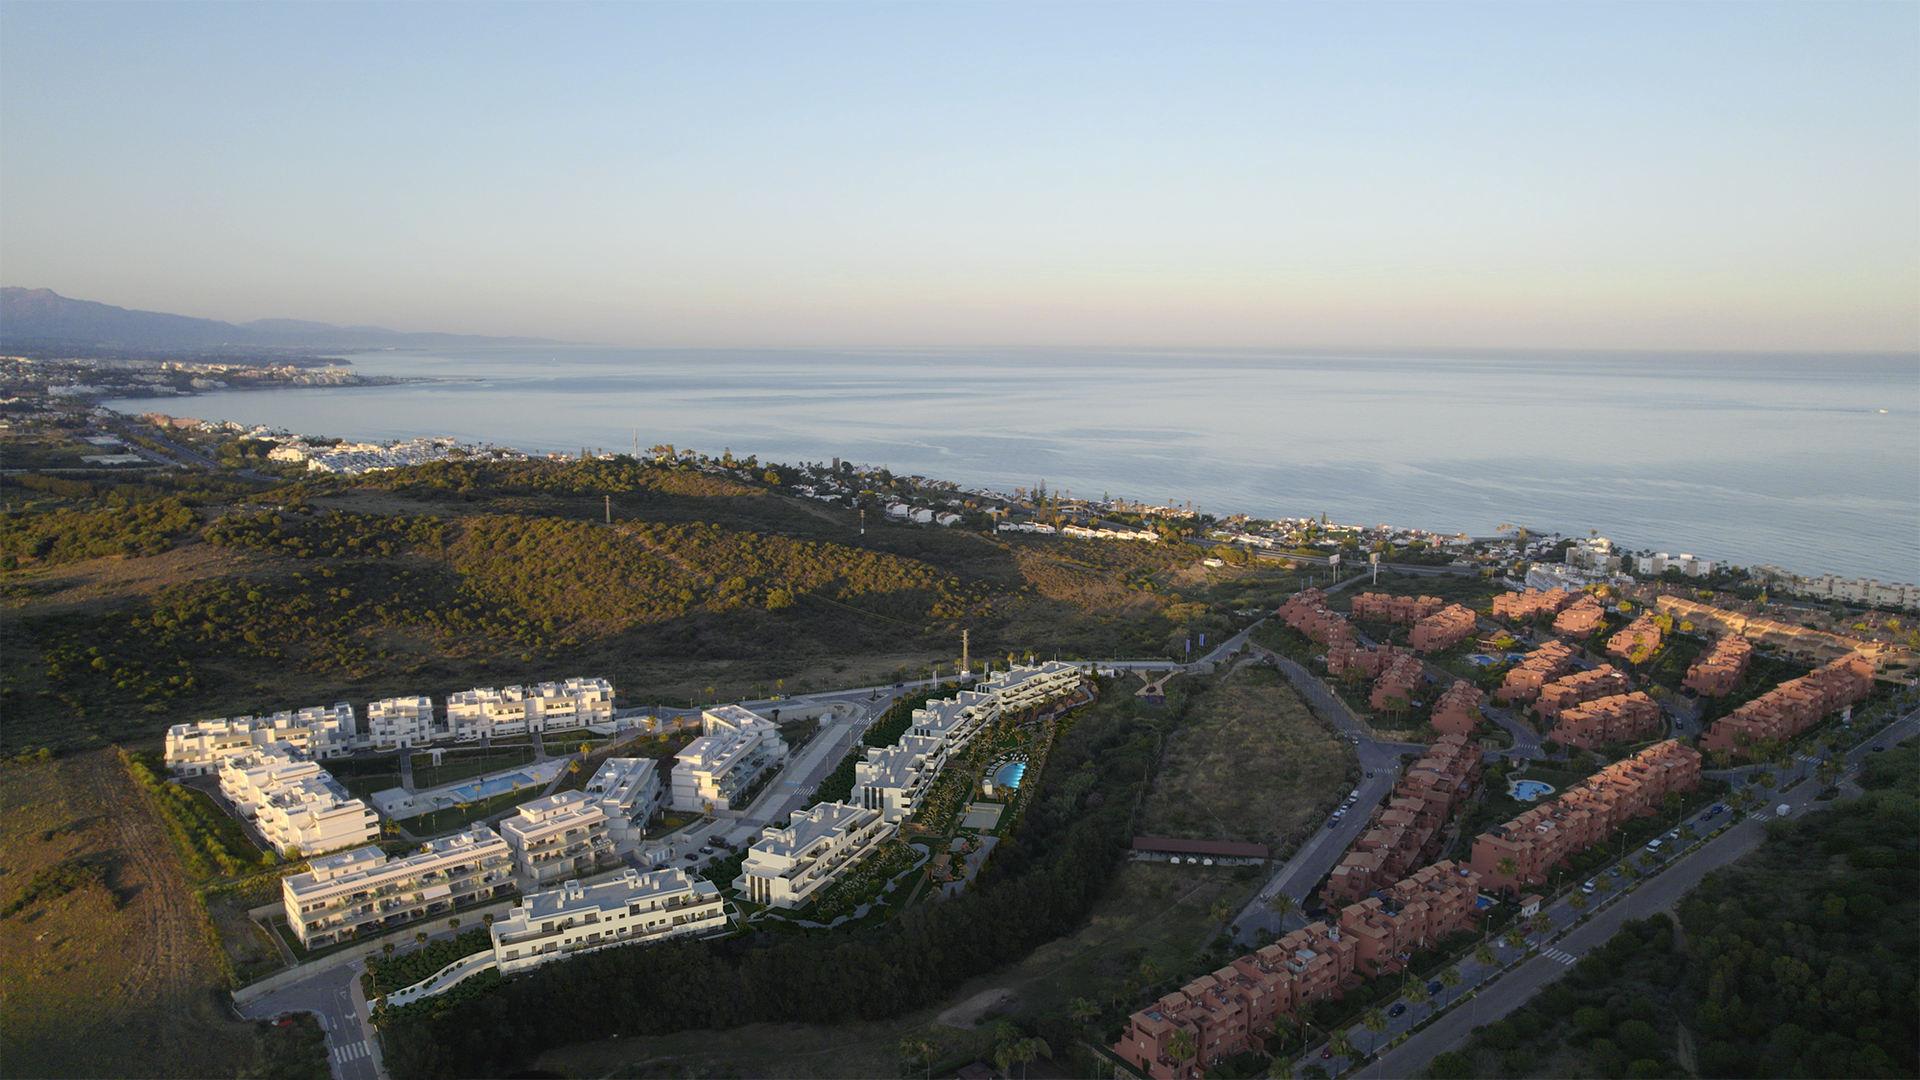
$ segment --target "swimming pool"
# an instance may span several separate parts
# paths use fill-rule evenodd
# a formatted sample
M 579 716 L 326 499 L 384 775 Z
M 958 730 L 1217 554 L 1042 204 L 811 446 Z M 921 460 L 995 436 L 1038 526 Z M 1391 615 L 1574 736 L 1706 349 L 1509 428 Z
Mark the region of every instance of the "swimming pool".
M 464 803 L 477 801 L 534 783 L 534 778 L 524 773 L 515 773 L 507 776 L 491 778 L 478 783 L 465 785 L 447 791 L 446 796 L 456 802 Z
M 1511 793 L 1513 797 L 1522 801 L 1533 801 L 1553 792 L 1555 787 L 1541 782 L 1530 780 L 1520 780 L 1513 783 Z
M 997 769 L 992 780 L 996 788 L 1016 789 L 1020 784 L 1026 768 L 1026 763 L 1017 761 L 1008 763 Z

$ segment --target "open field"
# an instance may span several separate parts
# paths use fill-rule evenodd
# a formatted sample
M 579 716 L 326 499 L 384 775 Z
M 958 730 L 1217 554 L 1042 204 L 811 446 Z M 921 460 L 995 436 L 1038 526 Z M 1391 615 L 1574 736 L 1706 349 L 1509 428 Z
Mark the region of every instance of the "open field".
M 6 1004 L 6 1023 L 0 1031 L 0 1073 L 9 1076 L 201 1077 L 229 1075 L 264 1067 L 260 1039 L 253 1025 L 229 1020 L 216 995 L 223 978 L 190 888 L 155 814 L 109 750 L 0 770 L 1 892 L 11 901 L 37 874 L 69 860 L 100 868 L 104 882 L 33 902 L 0 922 L 0 982 Z
M 1192 703 L 1190 720 L 1168 739 L 1165 761 L 1144 810 L 1140 833 L 1173 838 L 1248 841 L 1283 849 L 1297 842 L 1317 823 L 1326 804 L 1349 786 L 1350 755 L 1347 746 L 1325 731 L 1281 674 L 1260 664 L 1236 669 Z
M 773 1076 L 794 1077 L 894 1077 L 912 1074 L 899 1050 L 903 1039 L 923 1040 L 934 1046 L 934 1075 L 991 1055 L 995 1039 L 993 1024 L 1000 1016 L 1039 1030 L 1061 1021 L 1071 1001 L 1082 997 L 1102 1007 L 1104 1013 L 1083 1026 L 1092 1037 L 1119 1023 L 1144 972 L 1164 979 L 1192 964 L 1217 928 L 1210 909 L 1222 898 L 1239 899 L 1252 884 L 1237 879 L 1231 869 L 1132 863 L 1123 868 L 1083 929 L 1043 946 L 1022 961 L 967 983 L 942 1005 L 891 1021 L 841 1025 L 753 1024 L 723 1032 L 689 1031 L 661 1037 L 627 1038 L 564 1046 L 539 1057 L 536 1068 L 571 1076 L 671 1077 Z M 1072 1049 L 1062 1040 L 1053 1046 L 1057 1060 L 1066 1061 Z

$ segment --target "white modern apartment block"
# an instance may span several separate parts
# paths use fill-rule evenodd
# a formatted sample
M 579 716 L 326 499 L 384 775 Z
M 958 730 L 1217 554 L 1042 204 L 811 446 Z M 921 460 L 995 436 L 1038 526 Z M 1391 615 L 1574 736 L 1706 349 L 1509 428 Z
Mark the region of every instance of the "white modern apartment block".
M 466 741 L 552 730 L 564 730 L 613 720 L 613 688 L 608 680 L 574 678 L 562 683 L 545 682 L 532 687 L 510 686 L 502 690 L 483 688 L 452 694 L 447 698 L 447 725 L 456 740 Z
M 515 866 L 523 877 L 537 887 L 595 872 L 601 859 L 613 856 L 613 845 L 605 812 L 583 792 L 566 791 L 520 805 L 517 816 L 504 819 L 498 829 L 513 853 Z
M 1830 573 L 1814 577 L 1802 577 L 1770 566 L 1759 568 L 1768 579 L 1783 591 L 1805 596 L 1908 609 L 1920 608 L 1920 586 L 1900 583 L 1884 583 L 1874 579 L 1846 579 Z
M 322 759 L 350 754 L 359 741 L 356 720 L 350 704 L 340 702 L 331 707 L 313 707 L 277 713 L 265 718 L 246 716 L 172 725 L 166 738 L 165 765 L 177 776 L 207 775 L 217 771 L 219 759 L 284 742 L 309 758 Z
M 954 753 L 968 745 L 977 732 L 1000 716 L 1000 699 L 995 695 L 968 690 L 961 691 L 953 698 L 928 701 L 924 708 L 913 710 L 910 731 L 911 735 L 938 738 L 944 742 L 948 753 Z
M 382 749 L 401 749 L 427 745 L 446 732 L 443 727 L 436 727 L 431 698 L 424 696 L 390 698 L 371 703 L 368 708 L 369 740 L 374 747 Z
M 301 760 L 289 745 L 282 743 L 222 759 L 219 777 L 221 791 L 241 814 L 251 819 L 269 844 L 285 857 L 295 853 L 311 855 L 365 843 L 379 837 L 379 817 L 361 801 L 352 797 L 315 762 Z
M 611 881 L 588 886 L 568 880 L 561 888 L 532 894 L 491 928 L 495 957 L 503 974 L 513 974 L 575 954 L 619 945 L 645 943 L 721 929 L 725 926 L 724 901 L 713 883 L 692 877 L 682 870 L 669 868 L 646 872 L 628 869 Z
M 643 840 L 646 824 L 660 808 L 664 797 L 664 790 L 655 761 L 645 758 L 608 758 L 583 788 L 607 816 L 609 832 L 617 845 L 634 845 Z
M 1053 661 L 1034 666 L 1016 666 L 1005 672 L 998 673 L 975 688 L 979 691 L 996 696 L 1002 712 L 1015 712 L 1038 705 L 1069 692 L 1079 685 L 1083 673 L 1076 665 L 1066 662 Z
M 726 705 L 702 711 L 702 735 L 674 756 L 676 763 L 672 771 L 672 806 L 679 810 L 702 811 L 710 804 L 715 811 L 733 809 L 733 799 L 769 770 L 778 767 L 786 758 L 787 748 L 775 724 L 740 706 Z
M 283 903 L 290 926 L 304 947 L 310 949 L 339 942 L 363 932 L 375 932 L 452 911 L 457 906 L 509 893 L 515 889 L 512 852 L 500 837 L 484 826 L 475 826 L 466 832 L 426 842 L 420 853 L 392 860 L 374 845 L 312 860 L 309 871 L 283 878 Z
M 943 739 L 927 736 L 907 735 L 894 747 L 867 749 L 865 760 L 855 763 L 854 794 L 861 807 L 880 810 L 885 821 L 896 824 L 910 818 L 923 795 L 944 766 L 947 755 L 947 745 Z
M 880 810 L 829 801 L 794 816 L 786 828 L 768 827 L 749 850 L 740 880 L 740 888 L 751 901 L 783 909 L 804 906 L 824 887 L 896 833 L 898 826 L 885 820 Z
M 1689 554 L 1682 554 L 1677 557 L 1664 552 L 1649 556 L 1639 556 L 1634 565 L 1636 571 L 1642 575 L 1658 576 L 1668 569 L 1677 569 L 1687 576 L 1702 577 L 1711 575 L 1718 566 L 1713 560 L 1701 559 Z

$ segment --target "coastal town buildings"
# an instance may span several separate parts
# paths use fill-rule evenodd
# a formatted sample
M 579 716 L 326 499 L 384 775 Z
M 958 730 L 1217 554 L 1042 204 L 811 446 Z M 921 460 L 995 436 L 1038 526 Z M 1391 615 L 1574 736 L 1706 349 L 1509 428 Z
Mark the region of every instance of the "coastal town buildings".
M 897 825 L 886 820 L 880 809 L 827 801 L 795 815 L 786 827 L 768 827 L 750 847 L 737 886 L 751 902 L 773 907 L 794 908 L 803 906 L 847 868 L 853 866 L 897 832 Z
M 1543 721 L 1555 719 L 1564 709 L 1580 703 L 1614 695 L 1627 693 L 1632 687 L 1627 675 L 1607 664 L 1597 668 L 1573 673 L 1542 686 L 1533 705 L 1534 714 Z
M 1637 557 L 1633 566 L 1637 573 L 1647 576 L 1659 576 L 1669 569 L 1673 569 L 1691 577 L 1705 577 L 1713 574 L 1718 565 L 1715 561 L 1696 557 L 1690 554 L 1675 556 L 1663 552 L 1654 555 Z
M 1643 692 L 1635 692 L 1605 696 L 1575 704 L 1558 713 L 1550 737 L 1562 744 L 1593 750 L 1608 742 L 1632 742 L 1657 734 L 1662 725 L 1660 705 Z
M 1369 698 L 1372 707 L 1379 710 L 1404 709 L 1410 704 L 1415 691 L 1426 684 L 1425 670 L 1418 658 L 1406 653 L 1397 653 L 1391 656 L 1376 679 Z
M 660 809 L 665 796 L 665 790 L 655 761 L 647 758 L 617 757 L 605 760 L 581 790 L 598 805 L 606 816 L 608 832 L 617 847 L 638 845 L 643 839 L 647 824 Z
M 220 759 L 283 742 L 308 759 L 325 759 L 352 753 L 358 738 L 356 717 L 350 705 L 340 702 L 330 707 L 318 706 L 276 713 L 263 719 L 247 716 L 214 719 L 173 725 L 167 732 L 164 760 L 169 771 L 176 776 L 200 776 L 215 773 Z
M 1472 610 L 1462 605 L 1451 604 L 1414 624 L 1409 634 L 1409 643 L 1416 652 L 1434 652 L 1448 648 L 1473 636 L 1477 626 L 1477 618 Z
M 1344 907 L 1337 922 L 1317 921 L 1180 988 L 1130 1016 L 1114 1052 L 1155 1080 L 1195 1080 L 1228 1058 L 1252 1048 L 1277 1017 L 1296 1016 L 1314 1004 L 1359 986 L 1364 976 L 1397 972 L 1411 954 L 1473 926 L 1480 880 L 1473 871 L 1448 861 L 1423 869 L 1362 902 Z M 1192 1054 L 1176 1057 L 1173 1052 L 1182 1031 L 1191 1040 Z
M 671 804 L 675 809 L 690 811 L 724 810 L 735 809 L 735 800 L 787 758 L 787 746 L 779 736 L 776 724 L 738 705 L 722 705 L 702 711 L 702 735 L 676 754 L 671 777 Z
M 1479 726 L 1485 717 L 1481 710 L 1485 695 L 1479 688 L 1463 680 L 1457 680 L 1435 703 L 1429 723 L 1442 735 L 1470 736 Z
M 1003 672 L 996 673 L 975 687 L 976 692 L 993 695 L 1002 713 L 1017 713 L 1039 706 L 1074 690 L 1079 684 L 1083 674 L 1079 666 L 1068 662 L 1051 661 L 1029 666 L 1016 665 Z
M 566 791 L 521 804 L 516 815 L 500 821 L 499 833 L 512 851 L 516 870 L 531 887 L 540 888 L 565 879 L 590 875 L 615 854 L 605 811 L 583 791 Z
M 558 888 L 534 893 L 490 927 L 494 957 L 502 974 L 516 974 L 555 960 L 614 946 L 647 943 L 722 929 L 727 925 L 723 899 L 715 885 L 673 867 L 645 872 L 629 869 L 610 881 L 587 886 L 571 879 Z
M 1679 623 L 1692 623 L 1698 630 L 1743 638 L 1753 646 L 1817 663 L 1824 663 L 1857 652 L 1877 651 L 1885 646 L 1842 633 L 1835 629 L 1823 630 L 1763 614 L 1753 614 L 1716 607 L 1678 596 L 1661 594 L 1651 598 L 1658 611 Z
M 420 852 L 394 860 L 374 844 L 311 860 L 308 871 L 282 878 L 283 905 L 290 928 L 304 948 L 312 949 L 346 940 L 360 933 L 378 931 L 451 912 L 460 906 L 511 893 L 515 886 L 510 848 L 493 830 L 477 825 L 464 832 L 428 841 Z
M 1495 696 L 1501 700 L 1530 702 L 1537 698 L 1541 688 L 1571 668 L 1575 650 L 1560 641 L 1547 641 L 1528 655 L 1522 661 L 1507 672 L 1501 687 L 1495 691 Z
M 910 818 L 924 793 L 944 766 L 947 758 L 947 744 L 942 738 L 907 734 L 893 747 L 867 749 L 865 759 L 856 763 L 853 790 L 859 805 L 880 811 L 887 822 L 897 824 Z
M 1684 686 L 1702 696 L 1715 697 L 1731 693 L 1744 680 L 1752 652 L 1752 645 L 1740 636 L 1730 634 L 1719 637 L 1710 649 L 1700 655 L 1690 667 L 1683 681 Z
M 436 726 L 432 700 L 425 696 L 410 696 L 385 699 L 373 702 L 368 707 L 368 741 L 377 749 L 402 749 L 428 745 L 442 735 L 442 730 Z
M 1470 866 L 1489 890 L 1501 890 L 1517 895 L 1522 888 L 1546 884 L 1551 869 L 1573 855 L 1606 840 L 1615 829 L 1634 816 L 1652 813 L 1667 793 L 1690 790 L 1698 786 L 1703 755 L 1676 740 L 1667 740 L 1601 770 L 1557 797 L 1480 836 L 1474 844 Z
M 1412 597 L 1388 595 L 1368 592 L 1354 597 L 1351 609 L 1351 619 L 1358 621 L 1380 621 L 1398 624 L 1413 624 L 1438 612 L 1448 605 L 1440 598 L 1428 596 Z
M 351 796 L 316 762 L 306 760 L 287 743 L 277 743 L 220 759 L 218 778 L 221 793 L 241 816 L 252 821 L 264 840 L 285 858 L 311 856 L 369 842 L 380 835 L 378 815 L 363 802 Z
M 953 698 L 929 700 L 923 708 L 912 711 L 909 735 L 936 738 L 944 744 L 948 754 L 957 753 L 968 745 L 979 730 L 999 717 L 1001 709 L 999 696 L 972 690 L 958 692 Z
M 1345 616 L 1331 610 L 1326 605 L 1326 597 L 1320 590 L 1309 588 L 1295 594 L 1275 612 L 1289 625 L 1315 641 L 1332 648 L 1352 645 L 1354 640 L 1350 624 Z
M 1904 583 L 1884 583 L 1874 579 L 1847 579 L 1832 573 L 1815 576 L 1801 576 L 1769 565 L 1756 568 L 1756 575 L 1762 577 L 1770 588 L 1782 594 L 1825 600 L 1831 600 L 1908 610 L 1920 610 L 1920 586 Z
M 1623 558 L 1615 549 L 1610 540 L 1602 536 L 1583 539 L 1576 539 L 1565 553 L 1564 560 L 1567 565 L 1598 572 L 1609 572 L 1619 569 L 1623 564 Z
M 1857 652 L 1829 663 L 1807 675 L 1783 683 L 1716 722 L 1700 742 L 1702 749 L 1749 756 L 1762 740 L 1785 741 L 1832 713 L 1847 707 L 1871 694 L 1876 668 L 1873 660 Z

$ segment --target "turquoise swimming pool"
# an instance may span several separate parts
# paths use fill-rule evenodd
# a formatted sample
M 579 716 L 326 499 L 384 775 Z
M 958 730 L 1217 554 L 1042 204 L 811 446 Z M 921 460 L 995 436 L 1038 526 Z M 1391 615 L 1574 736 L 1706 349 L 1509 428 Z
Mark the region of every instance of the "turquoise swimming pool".
M 1016 789 L 1020 784 L 1026 769 L 1026 763 L 1015 761 L 1002 766 L 994 773 L 993 782 L 996 788 Z
M 510 791 L 535 782 L 534 778 L 524 773 L 515 773 L 508 776 L 492 778 L 478 783 L 465 785 L 447 792 L 447 796 L 460 803 L 473 802 Z
M 1512 793 L 1513 797 L 1522 801 L 1533 801 L 1551 793 L 1555 790 L 1553 786 L 1541 782 L 1529 780 L 1520 780 L 1513 783 Z

